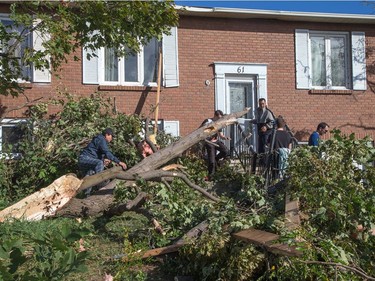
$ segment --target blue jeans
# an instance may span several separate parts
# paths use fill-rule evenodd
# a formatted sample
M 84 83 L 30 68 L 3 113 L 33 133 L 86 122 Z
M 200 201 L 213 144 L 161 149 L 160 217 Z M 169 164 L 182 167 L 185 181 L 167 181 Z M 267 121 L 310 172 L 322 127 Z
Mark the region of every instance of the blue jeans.
M 83 175 L 85 176 L 93 174 L 93 173 L 96 174 L 104 170 L 104 164 L 103 160 L 95 158 L 92 158 L 88 156 L 81 156 L 83 155 L 79 156 L 78 165 L 81 172 L 82 170 Z

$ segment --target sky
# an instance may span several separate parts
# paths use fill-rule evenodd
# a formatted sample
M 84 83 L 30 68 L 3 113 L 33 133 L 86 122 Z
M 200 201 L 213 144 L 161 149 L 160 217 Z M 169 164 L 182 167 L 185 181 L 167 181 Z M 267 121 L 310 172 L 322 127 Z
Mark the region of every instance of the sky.
M 290 11 L 316 12 L 325 13 L 359 14 L 371 15 L 375 15 L 375 1 L 362 0 L 352 1 L 328 1 L 315 1 L 317 0 L 299 1 L 295 0 L 289 1 L 280 0 L 276 1 L 265 0 L 259 1 L 250 0 L 230 1 L 217 1 L 211 0 L 207 1 L 189 0 L 183 1 L 175 1 L 176 5 L 202 7 L 218 7 L 233 8 L 256 9 L 267 10 Z

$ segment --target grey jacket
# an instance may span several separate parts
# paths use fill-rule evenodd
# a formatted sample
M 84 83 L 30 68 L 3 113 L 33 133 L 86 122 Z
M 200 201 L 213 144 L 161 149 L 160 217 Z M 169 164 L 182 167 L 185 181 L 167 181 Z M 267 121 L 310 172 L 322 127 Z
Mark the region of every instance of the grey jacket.
M 272 121 L 274 121 L 274 119 L 273 115 L 270 110 L 269 111 L 266 107 L 263 111 L 263 109 L 258 107 L 256 111 L 256 118 L 258 126 L 259 129 L 260 125 L 265 124 L 269 130 L 270 129 L 272 128 Z

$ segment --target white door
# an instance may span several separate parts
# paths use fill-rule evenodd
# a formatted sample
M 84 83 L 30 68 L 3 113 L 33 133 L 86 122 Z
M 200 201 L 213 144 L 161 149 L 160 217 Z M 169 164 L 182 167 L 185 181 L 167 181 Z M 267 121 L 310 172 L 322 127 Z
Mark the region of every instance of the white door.
M 226 95 L 227 99 L 226 104 L 227 104 L 226 113 L 231 113 L 241 111 L 246 107 L 250 107 L 251 109 L 247 115 L 242 118 L 239 118 L 238 121 L 242 130 L 244 136 L 249 136 L 247 140 L 248 144 L 256 147 L 256 133 L 255 126 L 249 121 L 254 118 L 254 114 L 257 100 L 255 89 L 255 79 L 250 77 L 247 79 L 227 79 Z M 243 140 L 238 137 L 238 132 L 226 132 L 229 133 L 232 140 L 230 144 L 231 150 L 235 147 L 241 144 Z

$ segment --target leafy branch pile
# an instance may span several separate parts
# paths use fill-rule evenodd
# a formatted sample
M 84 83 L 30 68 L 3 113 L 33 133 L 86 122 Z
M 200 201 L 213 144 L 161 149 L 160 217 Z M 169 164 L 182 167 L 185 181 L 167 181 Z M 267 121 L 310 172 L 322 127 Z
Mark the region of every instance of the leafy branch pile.
M 352 136 L 343 136 L 337 131 L 333 138 L 317 148 L 301 147 L 294 150 L 290 157 L 287 179 L 275 194 L 269 194 L 263 187 L 264 181 L 263 177 L 243 174 L 237 166 L 223 166 L 215 176 L 213 187 L 203 181 L 206 171 L 206 166 L 202 159 L 192 155 L 179 157 L 175 161 L 185 167 L 184 172 L 193 182 L 222 199 L 219 203 L 210 202 L 199 193 L 195 192 L 180 179 L 158 182 L 138 180 L 135 186 L 130 186 L 124 181 L 119 182 L 115 194 L 118 202 L 126 202 L 135 198 L 140 191 L 148 193 L 147 201 L 138 212 L 127 212 L 120 216 L 86 219 L 80 224 L 74 221 L 60 218 L 44 221 L 59 228 L 68 222 L 71 226 L 64 236 L 55 235 L 51 227 L 51 236 L 33 230 L 27 231 L 30 225 L 37 227 L 44 222 L 29 222 L 4 223 L 0 233 L 1 245 L 1 272 L 3 279 L 10 276 L 15 280 L 24 280 L 21 276 L 28 276 L 28 265 L 32 263 L 39 273 L 47 271 L 60 280 L 102 280 L 104 273 L 110 273 L 118 280 L 146 280 L 150 277 L 144 269 L 148 266 L 155 264 L 155 260 L 142 260 L 137 252 L 167 246 L 179 239 L 192 228 L 203 221 L 207 222 L 208 228 L 198 239 L 190 241 L 173 258 L 165 257 L 163 265 L 159 266 L 163 271 L 161 276 L 189 275 L 201 280 L 358 280 L 375 278 L 374 249 L 375 236 L 369 230 L 374 229 L 375 207 L 374 185 L 375 181 L 375 151 L 369 139 L 357 140 Z M 113 144 L 113 150 L 131 166 L 141 161 L 134 147 L 126 142 L 138 138 L 142 123 L 139 117 L 112 113 L 111 101 L 97 95 L 76 100 L 67 94 L 60 99 L 33 107 L 29 112 L 32 122 L 25 124 L 25 139 L 18 145 L 24 155 L 21 159 L 12 161 L 1 159 L 0 164 L 2 202 L 3 206 L 44 186 L 61 175 L 77 170 L 76 161 L 80 147 L 86 144 L 94 134 L 106 127 L 113 127 L 118 135 Z M 272 254 L 260 247 L 236 240 L 230 235 L 234 232 L 252 227 L 279 234 L 282 242 L 297 246 L 303 255 L 299 257 L 288 257 Z M 285 192 L 300 200 L 301 226 L 293 231 L 286 229 L 284 218 L 284 198 Z M 44 119 L 47 105 L 61 106 L 58 114 Z M 151 219 L 157 220 L 164 231 L 157 233 L 151 223 Z M 78 251 L 81 237 L 85 242 L 85 256 Z M 43 260 L 39 257 L 38 250 L 42 244 L 45 256 Z M 101 273 L 96 279 L 90 271 L 99 269 Z M 56 263 L 60 264 L 63 272 L 53 271 Z M 88 266 L 89 272 L 79 273 L 83 265 Z M 66 248 L 56 247 L 69 238 Z M 22 242 L 15 239 L 22 232 Z M 37 272 L 29 271 L 34 276 Z M 26 252 L 25 243 L 29 245 Z
M 142 128 L 142 119 L 138 116 L 112 113 L 111 101 L 97 94 L 90 97 L 77 99 L 67 94 L 61 94 L 60 99 L 54 99 L 44 103 L 39 103 L 29 109 L 27 122 L 20 124 L 24 137 L 17 145 L 17 149 L 22 156 L 20 159 L 9 161 L 5 158 L 0 160 L 0 206 L 14 202 L 48 185 L 59 177 L 68 173 L 78 173 L 77 161 L 80 150 L 89 142 L 94 135 L 101 133 L 104 128 L 111 127 L 116 131 L 117 135 L 112 144 L 112 151 L 121 159 L 125 159 L 130 167 L 141 159 L 133 145 L 129 144 L 130 140 L 140 140 L 139 132 Z M 58 106 L 61 110 L 52 116 L 47 115 L 48 106 Z M 13 151 L 11 146 L 4 151 Z

